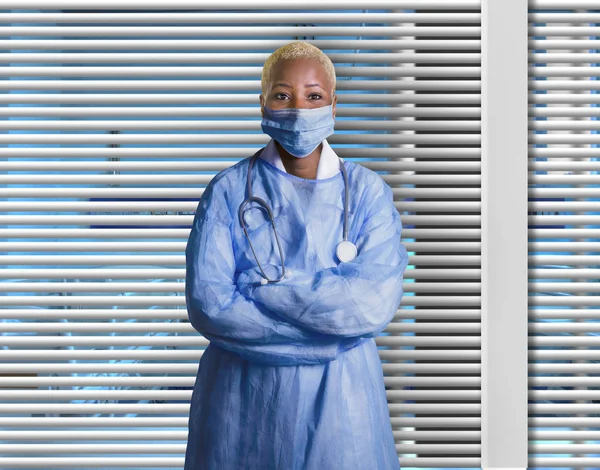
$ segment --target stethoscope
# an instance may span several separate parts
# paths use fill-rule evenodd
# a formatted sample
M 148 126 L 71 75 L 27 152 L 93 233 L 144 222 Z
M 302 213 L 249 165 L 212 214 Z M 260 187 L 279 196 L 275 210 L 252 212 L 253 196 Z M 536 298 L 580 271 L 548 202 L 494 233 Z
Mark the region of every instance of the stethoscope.
M 277 233 L 275 224 L 271 210 L 266 202 L 261 197 L 253 196 L 251 182 L 251 173 L 255 162 L 258 157 L 266 147 L 256 152 L 251 158 L 248 169 L 247 178 L 247 197 L 241 204 L 238 211 L 239 220 L 249 244 L 257 264 L 263 276 L 260 283 L 264 285 L 270 282 L 278 282 L 286 276 L 284 257 Z M 274 231 L 281 260 L 282 272 L 278 278 L 273 280 L 268 277 L 259 262 L 255 251 L 253 247 L 245 224 L 244 215 L 248 209 L 244 210 L 245 205 L 253 201 L 257 202 L 261 208 L 266 209 Z M 344 180 L 344 210 L 343 233 L 343 240 L 337 245 L 336 254 L 340 262 L 348 262 L 353 260 L 357 255 L 357 248 L 352 242 L 348 241 L 348 232 L 347 228 L 348 220 L 348 208 L 349 202 L 348 189 L 349 185 L 345 165 L 340 158 L 339 164 Z

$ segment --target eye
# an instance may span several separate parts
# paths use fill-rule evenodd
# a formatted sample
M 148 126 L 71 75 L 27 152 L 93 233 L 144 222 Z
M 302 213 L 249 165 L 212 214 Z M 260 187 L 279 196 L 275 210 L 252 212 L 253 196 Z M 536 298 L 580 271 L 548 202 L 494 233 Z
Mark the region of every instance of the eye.
M 312 93 L 314 94 L 308 95 L 312 97 L 313 96 L 317 96 L 319 100 L 321 97 L 321 95 L 317 93 Z
M 288 96 L 284 93 L 278 92 L 279 93 L 275 93 L 274 96 L 277 99 L 279 99 L 280 96 Z

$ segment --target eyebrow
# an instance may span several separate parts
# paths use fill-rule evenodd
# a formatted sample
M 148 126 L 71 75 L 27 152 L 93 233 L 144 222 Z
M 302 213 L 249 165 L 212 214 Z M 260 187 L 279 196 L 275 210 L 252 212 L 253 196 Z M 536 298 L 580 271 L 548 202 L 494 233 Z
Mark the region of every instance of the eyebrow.
M 281 83 L 281 82 L 273 85 L 273 89 L 274 88 L 278 86 L 281 86 L 289 88 L 291 88 L 291 85 L 285 83 Z M 305 88 L 314 87 L 316 86 L 321 88 L 324 89 L 320 84 L 309 84 L 305 85 Z

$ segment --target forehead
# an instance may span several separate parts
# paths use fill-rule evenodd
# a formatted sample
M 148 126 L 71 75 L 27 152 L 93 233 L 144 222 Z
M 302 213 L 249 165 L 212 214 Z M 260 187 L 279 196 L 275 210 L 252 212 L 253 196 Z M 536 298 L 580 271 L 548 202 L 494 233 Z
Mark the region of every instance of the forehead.
M 291 84 L 298 83 L 304 83 L 308 81 L 312 83 L 318 83 L 323 86 L 329 85 L 329 78 L 323 64 L 315 60 L 302 58 L 302 59 L 291 59 L 282 60 L 275 64 L 271 71 L 271 81 L 273 85 L 278 81 L 284 81 Z

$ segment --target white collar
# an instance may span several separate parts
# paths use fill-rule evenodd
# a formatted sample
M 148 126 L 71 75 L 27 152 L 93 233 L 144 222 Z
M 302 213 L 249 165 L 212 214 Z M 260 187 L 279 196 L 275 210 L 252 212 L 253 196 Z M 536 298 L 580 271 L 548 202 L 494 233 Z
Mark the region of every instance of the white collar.
M 323 179 L 331 177 L 335 175 L 340 171 L 339 166 L 339 160 L 341 159 L 330 146 L 326 139 L 322 141 L 323 145 L 319 162 L 316 179 Z M 271 138 L 264 151 L 258 156 L 282 171 L 287 173 L 275 144 L 275 140 Z

